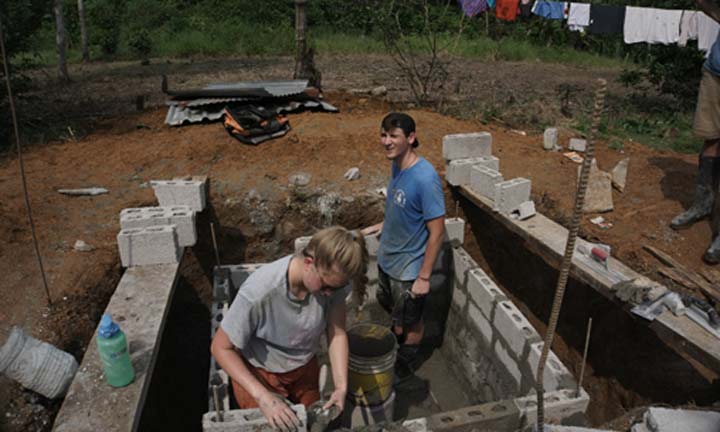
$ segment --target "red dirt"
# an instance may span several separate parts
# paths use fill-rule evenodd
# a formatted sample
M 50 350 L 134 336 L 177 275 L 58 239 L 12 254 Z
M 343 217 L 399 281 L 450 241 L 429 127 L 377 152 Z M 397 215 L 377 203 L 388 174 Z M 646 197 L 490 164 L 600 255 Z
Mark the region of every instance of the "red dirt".
M 329 92 L 326 99 L 340 108 L 340 114 L 306 113 L 291 116 L 292 131 L 286 136 L 254 147 L 243 145 L 227 135 L 220 124 L 203 124 L 172 129 L 163 124 L 165 112 L 161 107 L 139 115 L 126 114 L 98 122 L 96 130 L 84 138 L 33 146 L 24 157 L 32 209 L 54 306 L 48 310 L 28 227 L 15 154 L 7 154 L 0 162 L 0 268 L 4 269 L 0 310 L 0 341 L 4 341 L 11 325 L 20 325 L 35 336 L 73 353 L 80 360 L 95 328 L 98 318 L 121 275 L 115 237 L 119 228 L 118 215 L 122 208 L 154 204 L 153 191 L 144 185 L 151 180 L 186 175 L 208 175 L 211 182 L 211 201 L 222 227 L 224 255 L 251 260 L 276 253 L 248 247 L 249 241 L 232 251 L 232 239 L 275 236 L 284 239 L 304 233 L 314 222 L 285 220 L 272 232 L 262 232 L 257 221 L 240 211 L 249 207 L 243 203 L 252 189 L 267 203 L 267 214 L 282 206 L 288 193 L 288 175 L 301 170 L 313 174 L 309 187 L 345 197 L 369 193 L 385 185 L 390 168 L 379 149 L 378 126 L 383 114 L 392 108 L 387 99 L 360 98 L 341 92 Z M 601 141 L 596 155 L 601 169 L 609 170 L 623 157 L 631 157 L 626 192 L 614 192 L 615 210 L 604 216 L 616 226 L 604 232 L 584 219 L 583 232 L 595 240 L 612 245 L 614 255 L 638 271 L 656 277 L 657 262 L 641 249 L 645 243 L 670 253 L 693 271 L 705 267 L 700 258 L 711 237 L 706 221 L 678 234 L 667 227 L 671 218 L 688 205 L 696 168 L 694 156 L 652 150 L 636 143 L 626 142 L 623 151 L 611 150 Z M 523 136 L 500 126 L 456 119 L 425 110 L 410 110 L 418 125 L 419 152 L 444 173 L 441 145 L 444 134 L 489 130 L 493 134 L 495 155 L 499 157 L 504 178 L 523 176 L 533 181 L 533 196 L 540 211 L 559 221 L 570 219 L 577 165 L 558 153 L 542 151 L 542 135 Z M 57 404 L 39 400 L 0 377 L 0 406 L 8 407 L 8 415 L 0 411 L 0 427 L 10 430 L 43 429 L 42 420 L 51 421 L 51 414 L 29 423 L 26 417 L 40 405 L 53 412 Z M 111 193 L 95 197 L 68 197 L 55 192 L 59 188 L 105 186 Z M 344 83 L 342 74 L 356 72 L 358 66 L 337 61 L 337 71 L 323 75 L 338 88 Z M 359 166 L 363 177 L 350 183 L 342 177 L 347 168 Z M 369 224 L 368 215 L 346 215 L 347 225 Z M 91 252 L 74 252 L 73 243 L 79 238 L 96 248 Z M 237 79 L 237 74 L 220 74 L 221 79 Z M 382 80 L 360 80 L 361 85 L 372 85 Z M 557 67 L 570 78 L 574 71 Z M 598 75 L 583 70 L 583 79 Z M 533 70 L 534 65 L 512 65 Z M 567 132 L 560 143 L 567 143 Z

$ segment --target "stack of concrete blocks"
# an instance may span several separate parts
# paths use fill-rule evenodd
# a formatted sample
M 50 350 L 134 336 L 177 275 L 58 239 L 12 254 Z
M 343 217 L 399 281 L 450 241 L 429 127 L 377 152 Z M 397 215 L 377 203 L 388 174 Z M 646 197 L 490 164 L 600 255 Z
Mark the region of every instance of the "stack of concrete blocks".
M 455 278 L 445 344 L 443 348 L 450 357 L 458 360 L 450 364 L 458 376 L 470 378 L 470 384 L 479 402 L 506 399 L 527 394 L 535 388 L 536 382 L 535 378 L 542 341 L 541 337 L 525 317 L 492 280 L 462 248 L 454 248 L 453 261 Z M 547 391 L 575 389 L 576 383 L 571 373 L 554 354 L 550 353 L 544 374 L 544 386 Z
M 196 242 L 197 238 L 195 222 L 195 212 L 188 206 L 172 206 L 170 207 L 154 207 L 132 208 L 123 209 L 120 214 L 120 221 L 121 229 L 144 228 L 154 226 L 174 226 L 176 230 L 179 247 L 185 247 L 194 246 Z
M 493 201 L 493 210 L 506 214 L 516 212 L 524 205 L 523 209 L 520 213 L 528 218 L 535 212 L 526 210 L 531 207 L 524 203 L 530 201 L 530 191 L 531 183 L 529 179 L 520 178 L 505 180 L 499 170 L 499 160 L 492 155 L 492 136 L 485 132 L 447 135 L 443 139 L 443 157 L 448 163 L 446 169 L 446 179 L 452 186 L 467 186 L 472 190 Z
M 242 409 L 226 411 L 222 413 L 222 420 L 218 419 L 217 413 L 211 412 L 204 414 L 202 419 L 203 431 L 208 432 L 274 432 L 278 430 L 269 424 L 259 408 L 254 409 Z M 304 405 L 300 404 L 290 406 L 295 413 L 300 421 L 300 426 L 295 429 L 296 432 L 307 432 L 307 413 Z
M 203 210 L 206 202 L 207 178 L 196 178 L 191 180 L 151 181 L 154 190 L 160 206 L 156 207 L 134 208 L 124 209 L 120 215 L 121 230 L 117 237 L 122 265 L 126 267 L 144 265 L 175 263 L 180 261 L 185 247 L 195 245 L 197 238 L 195 223 L 195 213 Z

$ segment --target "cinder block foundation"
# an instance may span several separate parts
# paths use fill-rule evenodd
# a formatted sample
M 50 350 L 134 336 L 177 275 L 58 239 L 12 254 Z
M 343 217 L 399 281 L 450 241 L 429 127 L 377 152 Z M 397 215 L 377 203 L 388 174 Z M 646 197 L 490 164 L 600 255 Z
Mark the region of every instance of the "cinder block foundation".
M 452 160 L 477 157 L 492 156 L 492 135 L 486 132 L 476 132 L 478 133 L 454 134 L 444 136 L 442 145 L 443 157 L 446 160 Z
M 184 205 L 190 207 L 193 211 L 200 212 L 205 208 L 206 202 L 206 189 L 207 191 L 206 181 L 196 180 L 152 180 L 150 184 L 154 191 L 157 199 L 161 207 L 167 207 Z
M 243 410 L 232 410 L 223 412 L 222 422 L 218 419 L 217 414 L 213 412 L 206 413 L 203 417 L 203 430 L 215 432 L 276 432 L 275 428 L 268 424 L 260 409 L 245 409 Z M 305 407 L 301 404 L 290 406 L 301 421 L 301 425 L 297 428 L 297 432 L 305 432 L 308 430 L 307 425 L 307 415 Z
M 121 211 L 120 216 L 120 223 L 121 229 L 144 228 L 154 226 L 171 225 L 175 226 L 178 238 L 178 244 L 183 247 L 196 245 L 197 237 L 195 223 L 195 213 L 189 206 L 172 206 L 170 207 L 154 207 L 128 208 Z
M 480 166 L 495 170 L 498 170 L 499 162 L 497 158 L 490 156 L 482 157 L 458 159 L 450 161 L 446 170 L 446 179 L 451 185 L 456 186 L 467 185 L 471 184 L 471 169 L 475 166 Z
M 121 230 L 117 236 L 118 244 L 122 265 L 126 267 L 157 264 L 178 263 L 182 255 L 183 248 L 179 246 L 176 230 L 174 226 L 152 226 L 154 227 L 125 229 Z
M 502 174 L 498 170 L 480 165 L 476 165 L 471 168 L 470 179 L 470 188 L 484 196 L 491 199 L 495 199 L 495 185 L 504 181 Z

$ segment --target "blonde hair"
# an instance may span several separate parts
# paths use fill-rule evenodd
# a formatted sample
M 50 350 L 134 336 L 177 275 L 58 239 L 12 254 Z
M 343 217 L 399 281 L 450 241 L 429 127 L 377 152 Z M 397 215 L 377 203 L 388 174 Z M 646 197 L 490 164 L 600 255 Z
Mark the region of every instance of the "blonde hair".
M 333 271 L 338 270 L 345 276 L 352 280 L 354 294 L 359 303 L 362 304 L 366 294 L 368 254 L 364 238 L 359 232 L 348 230 L 340 226 L 333 226 L 319 231 L 313 235 L 309 243 L 302 252 L 307 256 L 312 256 L 316 265 L 325 270 Z

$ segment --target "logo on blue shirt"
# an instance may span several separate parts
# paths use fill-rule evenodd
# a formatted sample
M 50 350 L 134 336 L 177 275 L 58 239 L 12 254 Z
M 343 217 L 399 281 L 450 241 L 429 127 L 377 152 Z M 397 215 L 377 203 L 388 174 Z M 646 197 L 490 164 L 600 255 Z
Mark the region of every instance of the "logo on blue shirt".
M 401 189 L 394 189 L 393 192 L 393 199 L 395 203 L 401 207 L 405 208 L 406 199 L 405 192 Z

